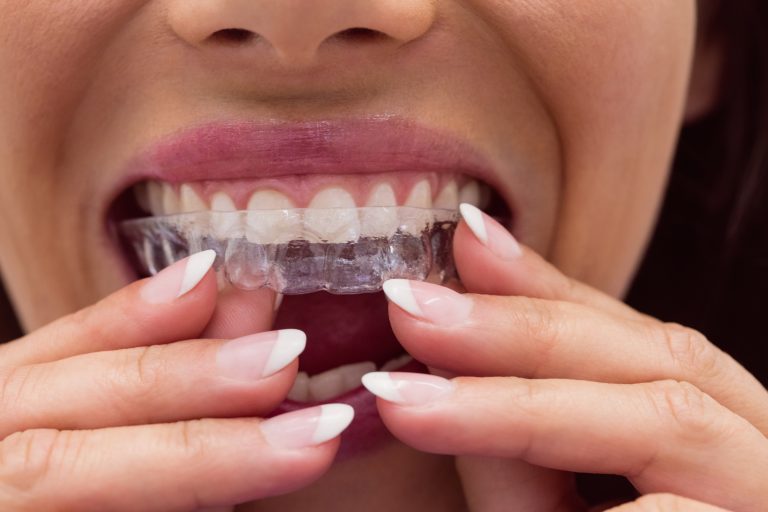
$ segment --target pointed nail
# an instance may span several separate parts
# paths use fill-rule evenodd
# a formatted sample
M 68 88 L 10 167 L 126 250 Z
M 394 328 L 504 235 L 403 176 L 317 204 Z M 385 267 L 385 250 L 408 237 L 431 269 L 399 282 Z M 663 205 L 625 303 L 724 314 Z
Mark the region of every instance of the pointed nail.
M 206 250 L 192 255 L 169 266 L 153 277 L 145 284 L 140 293 L 142 299 L 152 304 L 170 303 L 193 290 L 211 269 L 216 258 L 216 253 L 212 250 Z
M 522 250 L 518 242 L 511 233 L 495 220 L 473 205 L 466 203 L 460 204 L 460 210 L 462 217 L 477 239 L 491 251 L 494 255 L 503 260 L 513 260 L 522 256 Z
M 396 372 L 372 372 L 363 376 L 362 383 L 370 392 L 383 399 L 399 405 L 412 406 L 426 405 L 440 400 L 448 395 L 453 391 L 455 386 L 452 381 L 433 375 Z
M 393 303 L 413 316 L 437 325 L 448 326 L 460 324 L 468 319 L 473 307 L 473 301 L 469 298 L 446 287 L 424 282 L 399 279 L 393 279 L 385 282 L 383 288 L 385 294 Z
M 336 437 L 348 427 L 354 418 L 354 411 L 351 406 L 344 404 L 324 404 L 319 406 L 291 412 L 265 420 L 260 425 L 262 433 L 269 444 L 278 448 L 295 449 L 319 445 Z
M 262 379 L 273 375 L 286 367 L 303 352 L 306 346 L 306 336 L 303 331 L 292 329 L 287 329 L 245 336 L 226 342 L 219 349 L 217 355 L 217 365 L 222 375 L 228 378 L 245 381 Z

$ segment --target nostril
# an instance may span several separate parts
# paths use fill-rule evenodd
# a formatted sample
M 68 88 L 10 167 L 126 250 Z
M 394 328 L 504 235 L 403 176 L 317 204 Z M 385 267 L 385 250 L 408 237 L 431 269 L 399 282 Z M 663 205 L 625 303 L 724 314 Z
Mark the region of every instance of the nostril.
M 233 45 L 241 45 L 249 42 L 257 37 L 257 34 L 248 30 L 235 28 L 230 28 L 226 29 L 222 29 L 215 32 L 207 39 L 212 42 Z
M 362 27 L 353 27 L 336 33 L 333 37 L 342 40 L 353 42 L 371 42 L 389 37 L 387 35 L 379 31 Z

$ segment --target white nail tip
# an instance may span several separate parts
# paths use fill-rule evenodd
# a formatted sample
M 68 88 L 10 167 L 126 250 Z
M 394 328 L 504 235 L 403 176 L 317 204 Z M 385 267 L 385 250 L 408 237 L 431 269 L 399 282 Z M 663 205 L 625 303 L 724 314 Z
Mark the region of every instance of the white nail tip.
M 197 286 L 211 268 L 216 258 L 216 252 L 212 250 L 201 251 L 188 257 L 181 286 L 176 298 L 183 296 Z
M 402 402 L 403 398 L 398 389 L 397 385 L 392 379 L 389 372 L 374 372 L 366 374 L 362 378 L 362 384 L 373 394 L 385 400 L 396 403 Z
M 459 208 L 462 216 L 468 226 L 479 240 L 484 244 L 487 244 L 488 238 L 482 211 L 473 205 L 466 203 L 462 203 Z
M 311 441 L 315 444 L 320 444 L 330 440 L 336 437 L 350 425 L 354 417 L 354 410 L 351 406 L 344 404 L 325 404 L 320 406 L 321 410 L 320 417 Z
M 304 351 L 306 344 L 306 334 L 302 331 L 294 329 L 284 329 L 277 332 L 277 339 L 262 372 L 262 377 L 266 377 L 274 374 L 284 368 Z
M 409 281 L 404 279 L 393 279 L 386 281 L 383 285 L 383 291 L 388 298 L 399 307 L 414 316 L 423 316 L 421 309 L 416 300 L 411 288 Z

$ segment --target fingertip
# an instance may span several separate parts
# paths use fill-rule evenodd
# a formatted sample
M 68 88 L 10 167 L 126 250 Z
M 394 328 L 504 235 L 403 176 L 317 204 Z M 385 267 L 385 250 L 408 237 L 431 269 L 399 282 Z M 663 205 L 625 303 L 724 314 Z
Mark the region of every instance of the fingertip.
M 171 303 L 193 291 L 209 274 L 217 255 L 211 249 L 193 254 L 165 268 L 142 284 L 139 295 L 147 304 L 166 304 Z
M 321 445 L 338 437 L 351 423 L 354 417 L 354 409 L 349 405 L 332 403 L 308 408 L 279 415 L 264 421 L 260 426 L 262 434 L 266 442 L 274 448 L 291 450 L 307 448 Z

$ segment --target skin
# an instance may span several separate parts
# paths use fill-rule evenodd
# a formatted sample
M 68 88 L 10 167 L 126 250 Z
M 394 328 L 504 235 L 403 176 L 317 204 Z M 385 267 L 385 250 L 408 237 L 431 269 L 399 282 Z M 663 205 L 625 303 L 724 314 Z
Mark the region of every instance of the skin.
M 552 510 L 540 497 L 564 496 L 561 510 L 570 510 L 569 471 L 602 471 L 633 475 L 634 467 L 607 465 L 599 454 L 522 450 L 510 433 L 523 428 L 543 444 L 570 443 L 593 431 L 595 448 L 614 426 L 596 413 L 591 423 L 565 426 L 562 412 L 545 407 L 570 387 L 562 379 L 584 381 L 584 411 L 616 392 L 615 417 L 636 404 L 620 395 L 649 391 L 704 400 L 714 423 L 735 432 L 743 462 L 755 459 L 756 479 L 768 472 L 758 464 L 768 426 L 768 401 L 757 381 L 698 335 L 684 336 L 680 359 L 654 372 L 646 370 L 671 353 L 662 343 L 628 366 L 610 354 L 607 325 L 623 333 L 624 344 L 679 331 L 619 304 L 652 228 L 684 112 L 694 50 L 696 5 L 691 1 L 390 1 L 377 10 L 360 1 L 284 2 L 89 0 L 59 2 L 0 0 L 0 88 L 0 171 L 4 186 L 0 191 L 0 269 L 29 336 L 0 350 L 5 401 L 0 401 L 2 441 L 0 482 L 0 508 L 24 510 L 56 503 L 68 508 L 127 508 L 156 502 L 158 509 L 189 510 L 258 500 L 252 510 L 301 510 L 320 502 L 353 511 L 363 495 L 373 510 L 461 509 L 466 501 L 475 511 L 530 500 L 530 510 Z M 217 453 L 178 451 L 179 420 L 263 414 L 291 386 L 295 364 L 271 380 L 238 389 L 239 403 L 222 389 L 201 398 L 198 411 L 167 404 L 167 417 L 151 418 L 151 407 L 136 398 L 134 409 L 94 417 L 95 400 L 59 412 L 35 403 L 30 380 L 69 399 L 73 378 L 50 382 L 67 365 L 77 365 L 93 382 L 117 386 L 124 397 L 139 394 L 130 362 L 147 346 L 161 346 L 180 354 L 202 350 L 186 340 L 206 337 L 206 343 L 269 329 L 273 297 L 263 293 L 262 315 L 238 316 L 236 294 L 217 298 L 212 274 L 187 295 L 159 309 L 141 302 L 141 283 L 131 284 L 104 227 L 105 212 L 119 187 L 123 166 L 138 152 L 169 133 L 207 121 L 263 119 L 310 120 L 385 114 L 412 119 L 472 142 L 498 168 L 498 189 L 513 199 L 516 214 L 514 234 L 528 247 L 521 261 L 498 263 L 463 224 L 455 244 L 460 270 L 487 333 L 514 365 L 491 370 L 492 357 L 457 363 L 452 355 L 473 351 L 476 330 L 461 330 L 444 350 L 428 350 L 435 331 L 392 305 L 390 317 L 403 346 L 443 373 L 476 377 L 455 379 L 463 396 L 491 396 L 483 404 L 507 410 L 523 379 L 546 403 L 532 404 L 510 425 L 511 413 L 468 428 L 463 440 L 450 437 L 467 405 L 432 409 L 433 415 L 379 402 L 383 418 L 401 441 L 371 455 L 329 468 L 337 441 L 285 454 L 264 444 L 255 420 L 204 420 L 191 434 L 219 443 Z M 706 430 L 687 457 L 667 457 L 635 482 L 647 498 L 622 510 L 717 510 L 665 494 L 669 492 L 735 510 L 756 510 L 766 499 L 752 479 L 739 478 L 739 460 L 728 459 L 705 474 L 678 478 L 670 489 L 664 475 L 692 475 L 691 469 L 724 457 L 708 445 L 722 432 Z M 653 456 L 654 438 L 678 445 L 697 425 L 668 421 L 657 431 L 629 432 L 613 446 L 642 446 L 636 457 Z M 604 374 L 595 375 L 578 350 L 553 351 L 547 367 L 536 337 L 592 340 Z M 239 50 L 207 38 L 217 30 L 234 26 L 262 34 L 267 43 Z M 84 462 L 71 472 L 73 446 L 93 447 L 119 472 L 91 474 Z M 373 26 L 388 37 L 371 46 L 332 37 L 340 29 Z M 532 322 L 527 343 L 511 342 L 509 315 Z M 141 462 L 158 465 L 169 486 L 146 485 Z M 125 450 L 124 445 L 138 434 L 166 450 Z M 534 329 L 543 312 L 559 327 L 556 334 Z M 205 374 L 204 354 L 178 371 Z M 270 461 L 274 468 L 293 467 L 254 486 Z M 697 110 L 712 91 L 705 89 L 688 98 Z M 729 497 L 711 490 L 723 482 L 737 487 Z M 44 328 L 49 323 L 118 291 L 108 299 Z M 93 489 L 118 487 L 119 503 Z M 233 410 L 204 413 L 225 397 Z M 437 435 L 429 441 L 418 437 L 426 421 Z M 563 303 L 588 309 L 588 324 Z M 524 373 L 526 360 L 540 362 L 538 374 Z M 47 446 L 49 456 L 35 456 L 28 446 Z M 657 382 L 688 382 L 682 391 Z M 161 362 L 171 357 L 160 348 L 151 352 Z M 423 453 L 459 455 L 455 472 L 453 459 Z M 98 397 L 99 386 L 78 396 Z M 404 492 L 418 478 L 419 492 Z M 472 276 L 484 264 L 493 272 Z M 211 470 L 225 476 L 209 483 Z M 482 379 L 485 374 L 518 378 Z M 302 488 L 289 496 L 265 498 Z

